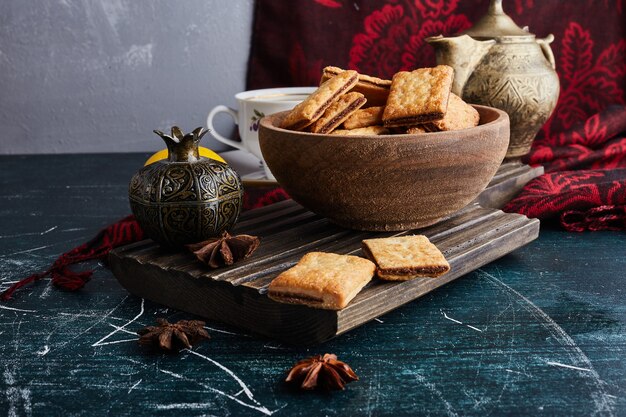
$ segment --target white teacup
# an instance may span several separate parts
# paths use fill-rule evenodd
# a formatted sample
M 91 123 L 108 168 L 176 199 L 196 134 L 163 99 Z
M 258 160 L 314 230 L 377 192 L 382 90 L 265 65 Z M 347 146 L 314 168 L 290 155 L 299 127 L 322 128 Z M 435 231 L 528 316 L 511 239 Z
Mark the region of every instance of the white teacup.
M 261 160 L 267 179 L 274 179 L 263 159 L 259 144 L 258 135 L 259 120 L 264 116 L 291 109 L 310 94 L 315 91 L 315 87 L 286 87 L 279 88 L 252 90 L 239 93 L 235 95 L 238 105 L 238 110 L 222 105 L 215 106 L 207 115 L 207 125 L 210 130 L 210 134 L 217 140 L 232 147 L 250 152 Z M 223 112 L 230 115 L 238 126 L 240 142 L 225 137 L 219 134 L 214 127 L 213 120 L 216 115 Z

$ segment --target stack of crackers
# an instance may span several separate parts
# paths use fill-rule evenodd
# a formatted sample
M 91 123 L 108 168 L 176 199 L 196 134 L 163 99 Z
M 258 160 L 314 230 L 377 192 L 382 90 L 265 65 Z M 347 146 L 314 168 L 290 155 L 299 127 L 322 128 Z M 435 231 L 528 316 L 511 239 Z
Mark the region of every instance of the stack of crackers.
M 310 307 L 334 310 L 342 309 L 377 275 L 380 279 L 388 281 L 405 281 L 420 277 L 438 277 L 448 272 L 450 267 L 444 256 L 425 235 L 405 236 L 362 240 L 362 251 L 368 259 L 356 256 L 321 252 L 312 252 L 305 254 L 295 266 L 283 272 L 270 283 L 267 294 L 273 300 L 285 303 L 306 305 Z
M 477 126 L 479 122 L 479 114 L 473 107 L 451 92 L 454 72 L 450 66 L 440 65 L 433 68 L 422 68 L 410 72 L 402 71 L 395 74 L 391 80 L 386 80 L 335 67 L 327 67 L 323 70 L 320 87 L 306 99 L 295 107 L 283 120 L 280 127 L 292 130 L 324 134 L 355 135 L 412 134 L 465 129 Z

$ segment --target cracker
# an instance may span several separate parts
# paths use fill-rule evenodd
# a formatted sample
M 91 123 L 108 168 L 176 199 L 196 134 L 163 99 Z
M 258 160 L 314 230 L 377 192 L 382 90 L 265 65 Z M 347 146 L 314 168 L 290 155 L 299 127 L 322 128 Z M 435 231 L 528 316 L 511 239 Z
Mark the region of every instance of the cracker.
M 427 237 L 422 235 L 405 236 L 362 240 L 362 249 L 366 256 L 377 264 L 377 276 L 384 280 L 408 280 L 419 277 L 438 277 L 448 272 L 450 267 L 444 256 L 435 245 L 431 243 Z
M 429 123 L 429 127 L 432 127 L 432 131 L 448 131 L 459 130 L 474 127 L 478 125 L 480 117 L 478 111 L 473 107 L 465 102 L 458 96 L 451 92 L 449 99 L 447 110 L 443 118 L 443 119 Z
M 344 125 L 344 129 L 353 129 L 367 127 L 369 126 L 382 125 L 382 117 L 384 110 L 384 106 L 377 106 L 358 110 L 345 120 Z
M 426 123 L 419 126 L 427 133 L 430 132 L 435 132 L 440 131 L 432 124 L 434 123 Z
M 389 130 L 383 126 L 370 126 L 366 127 L 353 129 L 337 129 L 332 132 L 333 135 L 356 136 L 355 135 L 363 136 L 361 135 L 382 135 L 389 134 Z
M 303 101 L 294 107 L 283 120 L 280 127 L 295 130 L 301 130 L 307 127 L 317 120 L 328 108 L 335 101 L 342 95 L 348 91 L 356 84 L 359 74 L 355 71 L 345 71 L 329 79 Z
M 433 68 L 424 68 L 415 70 L 411 72 L 402 71 L 395 74 L 393 78 L 389 96 L 383 115 L 384 126 L 410 126 L 442 119 L 446 112 L 453 79 L 454 71 L 450 66 L 440 65 Z
M 352 114 L 365 104 L 366 100 L 362 93 L 350 92 L 338 98 L 311 127 L 311 132 L 326 134 L 331 132 L 347 119 Z
M 395 135 L 399 135 L 406 134 L 407 132 L 407 127 L 405 126 L 401 126 L 403 127 L 390 127 L 386 128 L 390 131 L 390 134 Z
M 388 97 L 391 84 L 391 80 L 383 79 L 363 74 L 359 74 L 357 84 L 352 89 L 352 91 L 363 93 L 367 100 L 366 107 L 373 106 L 384 106 Z M 322 83 L 331 77 L 332 77 L 346 70 L 332 66 L 328 66 L 323 69 L 321 80 Z
M 409 134 L 419 134 L 428 133 L 428 129 L 427 131 L 424 127 L 424 125 L 415 125 L 417 126 L 412 126 L 407 128 L 406 133 Z
M 361 257 L 320 252 L 310 252 L 303 256 L 295 266 L 283 272 L 269 284 L 268 297 L 279 302 L 294 304 L 301 304 L 316 308 L 335 310 L 339 310 L 345 307 L 373 277 L 376 267 L 372 262 Z

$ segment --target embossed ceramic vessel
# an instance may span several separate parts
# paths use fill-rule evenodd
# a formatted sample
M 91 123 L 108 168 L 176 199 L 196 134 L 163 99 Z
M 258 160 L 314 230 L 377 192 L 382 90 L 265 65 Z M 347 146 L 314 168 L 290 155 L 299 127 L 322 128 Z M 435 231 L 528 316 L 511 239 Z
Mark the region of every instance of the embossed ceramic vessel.
M 239 176 L 228 164 L 199 156 L 198 143 L 206 132 L 199 128 L 184 136 L 178 127 L 173 127 L 171 136 L 158 131 L 154 131 L 165 140 L 168 148 L 168 158 L 143 167 L 132 177 L 129 187 L 129 198 L 132 211 L 146 235 L 152 239 L 166 246 L 179 246 L 204 240 L 220 235 L 222 231 L 232 228 L 237 220 L 242 208 L 243 187 Z
M 515 159 L 527 154 L 537 133 L 555 109 L 560 90 L 558 76 L 555 70 L 555 60 L 549 45 L 555 38 L 552 34 L 540 40 L 526 28 L 519 28 L 503 10 L 501 0 L 492 0 L 488 13 L 471 28 L 459 36 L 453 37 L 438 36 L 426 39 L 434 46 L 438 63 L 452 66 L 455 70 L 455 79 L 452 91 L 470 103 L 486 105 L 504 110 L 509 114 L 511 129 L 510 144 L 507 153 L 507 159 Z

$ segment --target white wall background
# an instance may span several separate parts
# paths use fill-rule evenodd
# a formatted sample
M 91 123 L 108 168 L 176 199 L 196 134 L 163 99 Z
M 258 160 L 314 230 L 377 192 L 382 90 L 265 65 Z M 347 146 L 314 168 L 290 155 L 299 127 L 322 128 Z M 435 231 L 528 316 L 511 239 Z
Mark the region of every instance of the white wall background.
M 152 133 L 153 129 L 164 130 L 177 123 L 186 131 L 205 124 L 208 110 L 216 104 L 236 105 L 232 95 L 244 89 L 252 21 L 253 0 L 0 0 L 0 154 L 154 151 L 163 147 L 162 140 Z M 202 141 L 215 149 L 223 149 L 213 139 Z

